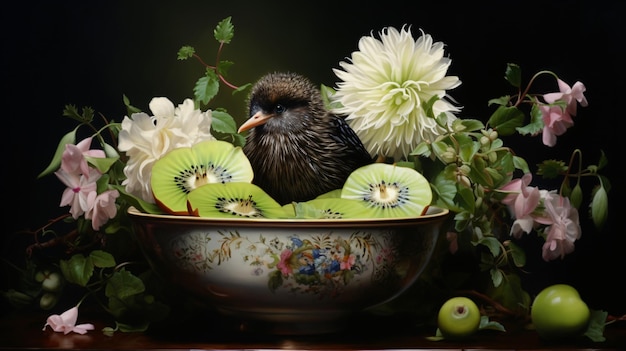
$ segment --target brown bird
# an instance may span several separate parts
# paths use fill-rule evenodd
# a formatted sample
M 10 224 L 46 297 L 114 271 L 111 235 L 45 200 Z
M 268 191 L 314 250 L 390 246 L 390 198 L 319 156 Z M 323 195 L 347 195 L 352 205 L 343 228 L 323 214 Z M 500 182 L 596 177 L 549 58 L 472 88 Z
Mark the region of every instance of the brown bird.
M 239 128 L 239 132 L 249 130 L 243 150 L 251 162 L 254 173 L 253 182 L 263 189 L 279 203 L 284 204 L 294 201 L 307 201 L 329 191 L 341 188 L 352 171 L 372 162 L 372 158 L 365 148 L 356 134 L 349 126 L 342 117 L 333 114 L 325 108 L 320 91 L 310 80 L 298 74 L 277 72 L 266 75 L 254 84 L 249 97 L 249 119 Z

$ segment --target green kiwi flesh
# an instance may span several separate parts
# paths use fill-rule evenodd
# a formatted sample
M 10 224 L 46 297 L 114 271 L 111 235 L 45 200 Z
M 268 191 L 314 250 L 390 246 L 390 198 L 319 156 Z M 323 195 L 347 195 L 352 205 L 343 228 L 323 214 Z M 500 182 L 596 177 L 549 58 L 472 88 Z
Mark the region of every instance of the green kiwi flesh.
M 322 197 L 303 202 L 298 202 L 284 206 L 292 206 L 292 210 L 295 218 L 300 219 L 348 219 L 365 218 L 369 217 L 369 210 L 364 202 L 362 201 L 340 198 L 326 198 Z
M 316 199 L 329 198 L 341 198 L 341 193 L 342 189 L 341 188 L 339 189 L 331 190 L 331 191 L 324 193 L 316 197 Z
M 267 218 L 272 219 L 287 218 L 290 216 L 285 209 L 259 187 L 253 184 L 246 182 L 230 182 L 228 183 L 212 183 L 203 185 L 189 192 L 187 199 L 188 212 L 192 215 L 200 217 L 221 218 Z
M 167 153 L 152 166 L 151 184 L 153 195 L 158 206 L 170 214 L 183 215 L 188 214 L 187 201 L 187 195 L 193 190 L 203 185 L 213 183 L 219 184 L 233 182 L 251 182 L 253 177 L 253 171 L 249 161 L 241 149 L 228 142 L 215 140 L 201 142 L 189 147 L 177 148 Z
M 423 215 L 432 200 L 432 192 L 428 180 L 420 173 L 414 169 L 385 163 L 374 163 L 359 168 L 352 172 L 346 181 L 342 189 L 341 198 L 363 201 L 367 205 L 371 218 L 390 218 L 413 217 Z

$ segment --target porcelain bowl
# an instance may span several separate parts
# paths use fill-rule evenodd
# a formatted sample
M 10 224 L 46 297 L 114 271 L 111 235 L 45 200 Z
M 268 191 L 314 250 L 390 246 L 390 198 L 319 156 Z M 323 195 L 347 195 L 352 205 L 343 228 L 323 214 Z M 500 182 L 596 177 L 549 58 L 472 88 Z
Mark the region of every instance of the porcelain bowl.
M 443 222 L 449 210 L 431 207 L 426 215 L 412 218 L 392 219 L 273 220 L 267 219 L 220 219 L 180 216 L 146 214 L 131 208 L 129 212 L 138 242 L 151 265 L 166 281 L 181 287 L 187 293 L 216 308 L 220 313 L 239 319 L 251 329 L 262 325 L 264 330 L 279 334 L 304 334 L 334 332 L 341 329 L 345 318 L 353 314 L 389 301 L 403 292 L 416 280 L 431 258 Z

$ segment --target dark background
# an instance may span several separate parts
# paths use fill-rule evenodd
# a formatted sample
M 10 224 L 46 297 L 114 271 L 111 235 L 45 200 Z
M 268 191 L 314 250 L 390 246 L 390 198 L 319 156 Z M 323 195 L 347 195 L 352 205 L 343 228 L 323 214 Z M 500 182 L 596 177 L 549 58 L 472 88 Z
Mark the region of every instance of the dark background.
M 624 147 L 620 140 L 624 123 L 624 4 L 619 1 L 502 1 L 493 2 L 397 1 L 368 5 L 361 1 L 229 1 L 69 1 L 57 2 L 39 1 L 19 2 L 2 11 L 2 73 L 4 182 L 5 187 L 3 212 L 6 236 L 20 229 L 40 227 L 49 218 L 66 213 L 67 208 L 57 208 L 63 187 L 53 175 L 37 181 L 36 177 L 47 165 L 62 134 L 74 127 L 73 122 L 62 117 L 63 105 L 91 106 L 110 119 L 121 121 L 125 113 L 121 95 L 126 94 L 134 105 L 147 111 L 150 98 L 164 95 L 177 104 L 191 95 L 194 82 L 204 71 L 195 61 L 178 61 L 175 54 L 182 45 L 192 45 L 209 62 L 213 62 L 217 45 L 211 32 L 219 21 L 230 15 L 235 26 L 235 38 L 225 49 L 223 59 L 234 61 L 229 78 L 236 84 L 252 82 L 265 73 L 276 70 L 288 70 L 308 75 L 315 83 L 333 86 L 337 80 L 332 70 L 355 50 L 360 36 L 378 32 L 384 27 L 410 25 L 415 36 L 422 29 L 447 45 L 446 52 L 453 61 L 448 74 L 459 76 L 463 84 L 449 93 L 465 108 L 462 116 L 486 120 L 491 112 L 487 100 L 512 92 L 502 77 L 507 61 L 520 64 L 526 81 L 537 70 L 553 70 L 570 85 L 579 80 L 585 83 L 590 107 L 579 110 L 574 127 L 558 140 L 556 149 L 542 148 L 540 137 L 517 142 L 516 149 L 534 164 L 544 158 L 568 158 L 572 148 L 583 149 L 583 164 L 596 163 L 601 149 L 607 154 L 611 166 L 603 172 L 612 179 L 610 223 L 600 232 L 585 222 L 574 254 L 548 264 L 539 261 L 528 266 L 534 277 L 531 293 L 550 283 L 567 282 L 576 285 L 592 307 L 626 314 L 624 239 L 626 235 L 620 216 L 624 191 L 621 175 Z M 220 95 L 215 105 L 225 107 L 241 122 L 246 114 L 243 96 L 232 97 L 228 93 Z M 552 80 L 545 78 L 540 81 L 548 92 L 557 88 Z M 581 217 L 586 218 L 586 209 L 581 209 Z

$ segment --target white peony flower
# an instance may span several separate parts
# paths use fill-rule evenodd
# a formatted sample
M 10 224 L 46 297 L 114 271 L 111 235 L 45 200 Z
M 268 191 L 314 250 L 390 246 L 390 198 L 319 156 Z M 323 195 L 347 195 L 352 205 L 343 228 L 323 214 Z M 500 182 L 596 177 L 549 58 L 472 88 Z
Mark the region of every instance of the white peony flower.
M 123 182 L 127 192 L 139 197 L 146 201 L 154 203 L 150 182 L 151 171 L 154 162 L 173 149 L 181 147 L 189 147 L 201 141 L 215 139 L 211 133 L 212 111 L 203 112 L 194 108 L 194 103 L 191 99 L 187 99 L 181 104 L 176 107 L 169 99 L 161 97 L 151 99 L 149 106 L 153 116 L 143 113 L 135 113 L 130 118 L 126 116 L 122 122 L 122 129 L 119 134 L 119 150 L 125 152 L 128 159 L 124 171 L 126 178 Z
M 339 62 L 342 69 L 333 69 L 340 81 L 333 99 L 341 103 L 342 107 L 335 109 L 334 113 L 347 115 L 346 120 L 358 135 L 372 156 L 381 156 L 392 157 L 396 160 L 406 158 L 421 141 L 432 141 L 443 133 L 443 129 L 437 125 L 434 119 L 427 116 L 423 106 L 431 97 L 436 96 L 440 98 L 433 107 L 435 116 L 441 113 L 448 114 L 448 124 L 455 119 L 454 113 L 460 110 L 447 100 L 446 90 L 454 88 L 461 84 L 457 76 L 445 76 L 452 61 L 444 56 L 444 44 L 440 42 L 433 43 L 432 36 L 423 34 L 415 41 L 408 28 L 404 27 L 400 32 L 394 28 L 386 28 L 381 31 L 379 40 L 371 36 L 362 37 L 358 44 L 359 51 L 353 52 L 350 62 Z

